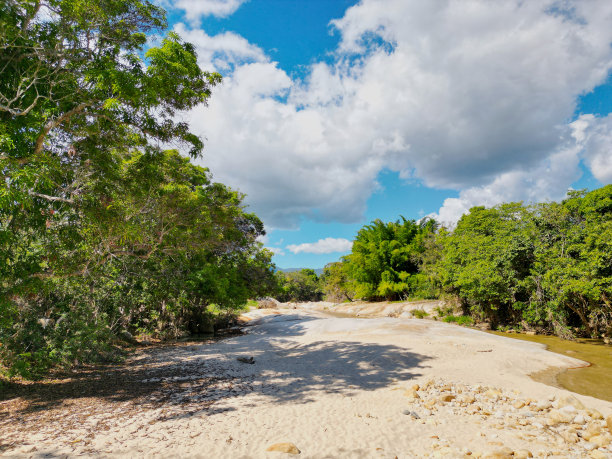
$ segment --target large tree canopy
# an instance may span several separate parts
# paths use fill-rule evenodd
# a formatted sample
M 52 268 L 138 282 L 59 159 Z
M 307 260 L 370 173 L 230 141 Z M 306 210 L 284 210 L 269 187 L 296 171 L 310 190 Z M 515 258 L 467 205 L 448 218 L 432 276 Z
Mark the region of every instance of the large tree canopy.
M 421 254 L 424 250 L 424 241 L 427 235 L 435 231 L 436 223 L 432 220 L 425 220 L 418 224 L 411 220 L 407 220 L 402 217 L 401 221 L 387 223 L 377 220 L 362 228 L 358 233 L 353 244 L 352 251 L 346 258 L 348 274 L 355 280 L 356 297 L 371 299 L 382 298 L 391 300 L 411 295 L 421 288 L 420 284 L 423 280 L 418 274 Z
M 0 370 L 32 376 L 54 365 L 107 358 L 116 338 L 133 332 L 174 338 L 184 333 L 210 331 L 212 313 L 238 308 L 250 297 L 265 293 L 274 284 L 271 256 L 256 239 L 264 233 L 262 221 L 244 210 L 241 195 L 221 184 L 213 183 L 207 170 L 193 165 L 176 151 L 163 149 L 175 144 L 193 158 L 199 155 L 204 144 L 179 117 L 180 113 L 205 102 L 221 76 L 200 70 L 194 48 L 172 32 L 163 40 L 151 35 L 166 28 L 165 11 L 145 0 L 7 0 L 0 7 L 0 205 Z M 148 40 L 159 44 L 146 49 Z

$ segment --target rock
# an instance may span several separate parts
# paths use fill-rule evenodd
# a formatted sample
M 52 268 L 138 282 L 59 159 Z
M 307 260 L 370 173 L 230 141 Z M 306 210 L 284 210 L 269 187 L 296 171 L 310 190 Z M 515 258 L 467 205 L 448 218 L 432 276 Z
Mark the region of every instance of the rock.
M 460 401 L 465 404 L 470 404 L 474 403 L 476 399 L 475 399 L 474 395 L 470 394 L 466 394 L 461 397 Z
M 534 411 L 544 411 L 549 410 L 552 406 L 551 402 L 545 401 L 541 401 L 534 404 L 530 404 L 530 408 Z
M 594 450 L 590 452 L 589 456 L 593 459 L 609 459 L 609 456 L 603 452 L 599 450 Z
M 580 414 L 579 414 L 574 417 L 573 422 L 574 424 L 578 424 L 583 425 L 586 423 L 586 419 L 584 415 Z
M 405 396 L 412 400 L 419 399 L 420 399 L 420 397 L 416 390 L 411 389 L 404 391 L 404 396 Z
M 451 394 L 445 394 L 438 397 L 438 401 L 443 402 L 449 402 L 455 399 L 455 395 Z
M 428 409 L 434 409 L 437 404 L 437 402 L 436 400 L 432 398 L 424 402 L 424 406 Z
M 608 415 L 606 419 L 606 424 L 608 429 L 612 434 L 612 415 Z
M 596 447 L 597 446 L 593 443 L 589 442 L 586 442 L 582 443 L 582 446 L 585 450 L 590 451 L 594 450 Z
M 255 362 L 254 357 L 250 356 L 252 357 L 239 357 L 236 359 L 240 362 L 248 364 L 254 364 Z
M 561 435 L 566 442 L 569 443 L 573 444 L 579 442 L 579 438 L 576 432 L 568 431 L 561 433 Z
M 296 455 L 300 454 L 302 452 L 292 443 L 286 442 L 284 443 L 280 443 L 274 444 L 268 447 L 266 451 L 275 452 L 279 452 Z
M 573 416 L 575 416 L 577 414 L 577 410 L 574 406 L 570 405 L 567 405 L 560 408 L 559 409 L 561 412 L 570 414 Z
M 502 394 L 502 392 L 496 389 L 490 389 L 486 391 L 484 395 L 487 398 L 497 400 Z
M 403 410 L 403 414 L 406 415 L 408 415 L 415 419 L 421 419 L 419 415 L 415 412 L 410 410 Z
M 557 402 L 558 408 L 562 408 L 566 406 L 572 406 L 577 409 L 580 410 L 584 410 L 585 408 L 583 404 L 577 398 L 572 395 L 568 394 L 560 397 Z
M 591 438 L 601 434 L 603 432 L 603 428 L 598 424 L 592 421 L 582 433 L 582 437 L 589 442 Z
M 526 459 L 531 458 L 534 456 L 533 455 L 529 450 L 523 449 L 521 449 L 514 452 L 514 459 Z
M 553 426 L 562 423 L 570 423 L 574 419 L 574 415 L 560 410 L 551 410 L 548 414 L 547 425 Z
M 597 410 L 595 409 L 587 409 L 586 411 L 589 416 L 595 420 L 600 420 L 604 419 L 603 415 Z
M 279 308 L 280 304 L 280 302 L 275 299 L 271 297 L 266 297 L 258 301 L 258 309 L 262 309 L 267 308 L 275 309 Z
M 612 441 L 609 435 L 605 434 L 600 434 L 602 435 L 598 435 L 592 436 L 589 440 L 589 442 L 593 443 L 598 446 L 596 447 L 602 448 L 607 447 Z
M 523 408 L 525 406 L 525 402 L 521 400 L 516 400 L 518 401 L 514 402 L 512 406 L 517 410 Z
M 502 447 L 502 448 L 488 452 L 487 452 L 481 457 L 484 459 L 512 459 L 513 457 L 513 450 L 507 447 Z
M 410 389 L 414 391 L 418 391 L 420 388 L 419 384 L 414 384 Z

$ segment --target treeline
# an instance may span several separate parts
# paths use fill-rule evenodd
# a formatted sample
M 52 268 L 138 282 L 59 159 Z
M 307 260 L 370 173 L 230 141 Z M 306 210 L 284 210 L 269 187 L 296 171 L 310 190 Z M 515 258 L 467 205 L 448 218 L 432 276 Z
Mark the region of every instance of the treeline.
M 525 206 L 521 203 L 508 203 L 491 208 L 475 207 L 462 217 L 453 230 L 439 226 L 433 219 L 417 222 L 405 220 L 387 223 L 376 221 L 358 231 L 351 253 L 338 262 L 327 265 L 322 276 L 318 279 L 318 294 L 331 301 L 372 300 L 404 300 L 416 298 L 444 298 L 478 321 L 487 321 L 494 327 L 507 326 L 551 332 L 566 338 L 577 336 L 612 336 L 612 184 L 590 192 L 573 190 L 564 201 Z
M 270 255 L 256 239 L 264 233 L 262 221 L 244 210 L 241 194 L 213 181 L 208 171 L 163 145 L 179 145 L 194 158 L 200 155 L 203 144 L 176 115 L 206 101 L 221 76 L 200 70 L 194 48 L 171 32 L 159 45 L 145 50 L 147 34 L 166 29 L 165 11 L 145 0 L 72 0 L 10 1 L 0 3 L 0 262 L 0 375 L 35 377 L 54 367 L 117 358 L 117 346 L 139 334 L 162 339 L 212 331 L 215 322 L 245 304 L 247 299 L 267 294 L 276 285 Z

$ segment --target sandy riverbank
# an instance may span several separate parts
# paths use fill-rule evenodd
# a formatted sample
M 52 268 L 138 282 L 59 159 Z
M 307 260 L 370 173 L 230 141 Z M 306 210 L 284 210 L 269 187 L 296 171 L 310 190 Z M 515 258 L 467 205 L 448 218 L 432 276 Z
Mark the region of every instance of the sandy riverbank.
M 56 396 L 49 398 L 33 393 L 0 405 L 0 435 L 3 454 L 28 456 L 59 455 L 145 456 L 150 457 L 291 457 L 282 453 L 265 451 L 273 443 L 292 442 L 301 452 L 300 457 L 462 457 L 469 452 L 474 457 L 515 452 L 514 458 L 528 450 L 535 456 L 554 455 L 570 457 L 612 457 L 611 447 L 601 447 L 610 436 L 595 409 L 605 417 L 612 414 L 612 403 L 576 394 L 576 402 L 558 401 L 570 393 L 534 381 L 527 375 L 555 366 L 577 366 L 580 361 L 546 351 L 537 344 L 522 342 L 438 322 L 404 318 L 361 319 L 329 317 L 313 308 L 299 309 L 259 310 L 249 313 L 248 334 L 212 343 L 192 343 L 145 350 L 129 361 L 121 373 L 99 375 L 100 391 L 88 393 L 86 389 L 75 395 L 62 394 L 62 381 L 57 382 Z M 116 377 L 120 389 L 105 390 L 104 378 Z M 254 357 L 254 365 L 236 361 L 240 356 Z

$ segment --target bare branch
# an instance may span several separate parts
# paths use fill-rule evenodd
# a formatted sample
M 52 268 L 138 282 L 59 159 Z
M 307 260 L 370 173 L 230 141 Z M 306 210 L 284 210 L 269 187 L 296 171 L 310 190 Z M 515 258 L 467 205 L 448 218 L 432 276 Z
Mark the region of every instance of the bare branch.
M 62 202 L 72 204 L 75 202 L 71 199 L 47 195 L 31 191 L 27 193 L 32 196 L 37 197 L 53 202 Z
M 72 109 L 64 113 L 64 114 L 57 118 L 48 122 L 43 129 L 43 130 L 36 140 L 36 145 L 34 151 L 34 155 L 38 155 L 42 151 L 44 144 L 45 139 L 51 130 L 57 127 L 62 123 L 66 121 L 76 114 L 80 112 L 84 109 L 90 104 L 87 103 L 81 103 Z

